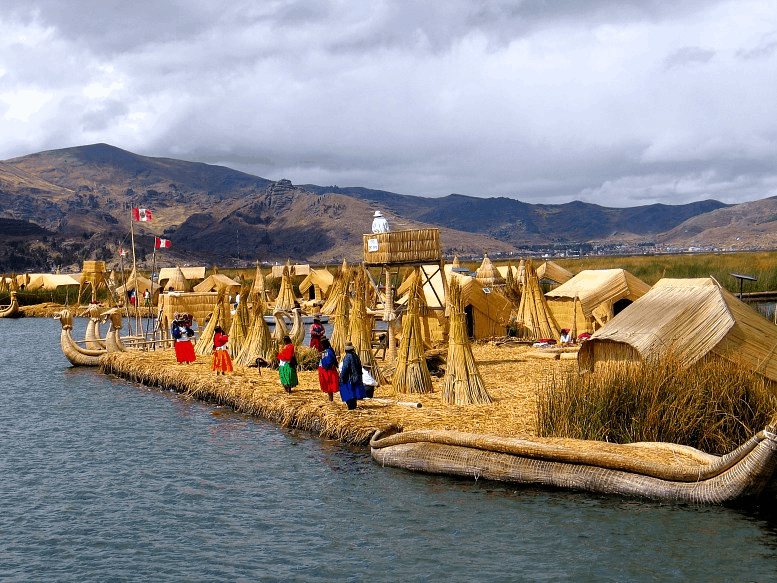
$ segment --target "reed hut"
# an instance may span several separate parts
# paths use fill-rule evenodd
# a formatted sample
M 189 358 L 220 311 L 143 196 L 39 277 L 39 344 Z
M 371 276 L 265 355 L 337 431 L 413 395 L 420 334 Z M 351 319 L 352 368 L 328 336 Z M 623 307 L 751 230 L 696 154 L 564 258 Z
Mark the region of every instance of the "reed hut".
M 546 299 L 541 289 L 538 276 L 533 267 L 531 259 L 525 261 L 525 282 L 520 298 L 520 303 L 515 316 L 515 322 L 518 337 L 535 340 L 546 339 L 559 339 L 559 328 L 554 320 Z
M 26 288 L 27 290 L 32 291 L 40 290 L 47 291 L 54 291 L 59 287 L 80 287 L 80 282 L 71 276 L 66 274 L 34 274 Z
M 282 274 L 280 288 L 273 308 L 274 312 L 282 311 L 291 312 L 298 301 L 294 294 L 292 282 L 292 278 L 295 274 L 294 267 L 287 263 L 284 267 Z
M 281 278 L 283 275 L 284 268 L 288 268 L 292 275 L 297 276 L 305 276 L 309 275 L 311 268 L 309 264 L 296 264 L 292 265 L 288 262 L 284 265 L 273 265 L 267 279 Z
M 420 308 L 423 315 L 427 316 L 423 322 L 425 337 L 429 343 L 443 342 L 447 341 L 446 294 L 445 287 L 454 277 L 459 278 L 463 305 L 469 337 L 477 340 L 504 335 L 514 306 L 500 291 L 490 289 L 486 292 L 483 285 L 473 277 L 456 274 L 445 268 L 441 273 L 438 265 L 421 265 L 418 271 L 412 271 L 397 290 L 398 302 L 401 306 L 407 304 L 410 290 L 416 279 L 421 279 L 421 297 L 425 306 Z M 442 272 L 446 278 L 444 284 Z
M 91 286 L 91 297 L 92 301 L 96 301 L 97 292 L 102 288 L 108 289 L 106 265 L 105 261 L 96 261 L 88 260 L 83 262 L 81 275 L 79 285 L 78 297 L 81 298 L 85 287 Z
M 142 302 L 141 296 L 145 291 L 149 291 L 152 295 L 152 297 L 159 292 L 160 286 L 153 282 L 149 279 L 137 273 L 137 272 L 134 268 L 128 277 L 126 277 L 124 285 L 117 287 L 115 290 L 119 297 L 126 300 L 125 295 L 129 290 L 135 290 L 136 294 L 136 302 Z
M 486 288 L 499 288 L 505 285 L 505 280 L 490 260 L 487 253 L 485 253 L 483 261 L 477 271 L 475 278 L 479 282 Z
M 218 291 L 219 288 L 224 287 L 226 288 L 228 293 L 233 295 L 239 291 L 241 287 L 241 284 L 225 275 L 220 273 L 213 273 L 201 282 L 196 285 L 192 288 L 192 291 L 197 292 L 201 292 Z
M 177 283 L 173 286 L 173 291 L 191 291 L 192 285 L 201 282 L 206 276 L 206 267 L 202 266 L 190 267 L 185 266 L 183 267 L 178 266 L 174 267 L 161 268 L 159 271 L 158 282 L 163 290 L 169 290 L 168 280 L 175 278 L 176 282 L 182 279 L 189 283 L 189 289 L 176 289 L 181 285 Z
M 229 330 L 231 323 L 231 312 L 226 288 L 221 288 L 217 293 L 217 299 L 211 316 L 201 333 L 194 347 L 195 354 L 200 355 L 212 354 L 213 341 L 215 334 L 215 329 L 218 325 L 224 330 Z
M 258 357 L 268 362 L 272 362 L 275 356 L 272 334 L 264 317 L 265 303 L 259 294 L 253 294 L 253 308 L 248 333 L 240 352 L 235 360 L 236 364 L 247 366 L 254 363 Z
M 631 362 L 651 359 L 670 353 L 688 368 L 704 358 L 720 358 L 743 365 L 773 381 L 777 381 L 777 326 L 723 288 L 715 279 L 710 277 L 695 279 L 663 279 L 656 283 L 650 291 L 616 316 L 581 346 L 578 361 L 581 370 L 593 371 L 602 364 L 617 361 Z
M 187 313 L 191 315 L 199 330 L 203 329 L 208 318 L 214 311 L 218 298 L 218 292 L 170 292 L 168 293 L 160 293 L 158 297 L 160 318 L 159 327 L 166 339 L 176 313 Z
M 160 275 L 160 283 L 165 291 L 189 292 L 193 291 L 190 281 L 185 276 L 183 270 L 179 267 L 173 268 L 173 270 L 165 280 L 161 280 L 161 272 Z
M 318 301 L 322 302 L 326 299 L 328 292 L 332 286 L 334 281 L 334 275 L 327 269 L 312 269 L 299 286 L 300 293 L 310 301 Z
M 629 305 L 650 291 L 650 286 L 624 269 L 607 269 L 605 270 L 584 270 L 565 283 L 545 294 L 552 315 L 559 328 L 571 329 L 575 322 L 578 334 L 585 332 L 591 333 L 600 328 Z M 575 302 L 575 296 L 579 301 Z
M 450 283 L 449 290 L 450 318 L 450 328 L 446 369 L 443 381 L 442 399 L 445 403 L 461 405 L 478 404 L 487 404 L 493 402 L 487 392 L 471 349 L 466 326 L 466 317 L 463 306 L 460 282 L 459 278 L 453 278 Z
M 540 280 L 545 280 L 557 285 L 565 283 L 575 276 L 574 274 L 552 261 L 546 261 L 539 266 L 536 270 L 536 274 Z
M 439 234 L 439 229 L 433 228 L 426 229 L 413 229 L 383 232 L 363 235 L 363 250 L 365 263 L 372 265 L 382 265 L 415 264 L 437 262 L 441 261 L 441 252 Z
M 395 371 L 392 380 L 394 391 L 398 393 L 427 393 L 432 392 L 431 378 L 426 363 L 423 346 L 424 344 L 419 313 L 419 308 L 422 302 L 421 295 L 421 280 L 420 274 L 413 278 L 413 283 L 409 291 L 407 311 L 402 320 L 402 336 L 398 352 Z M 416 272 L 421 268 L 415 268 Z

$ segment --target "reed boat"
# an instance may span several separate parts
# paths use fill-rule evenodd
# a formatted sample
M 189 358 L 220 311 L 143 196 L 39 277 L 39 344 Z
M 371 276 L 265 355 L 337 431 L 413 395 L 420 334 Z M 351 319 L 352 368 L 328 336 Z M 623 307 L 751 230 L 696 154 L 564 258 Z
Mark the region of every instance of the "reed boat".
M 451 431 L 422 430 L 394 433 L 377 431 L 370 442 L 371 456 L 381 465 L 434 474 L 441 474 L 599 493 L 638 496 L 675 502 L 716 504 L 776 495 L 777 435 L 771 427 L 760 432 L 735 450 L 723 456 L 714 456 L 686 446 L 662 443 L 617 444 L 578 440 L 533 441 Z
M 53 317 L 60 319 L 61 327 L 60 343 L 63 353 L 73 366 L 99 366 L 101 356 L 108 353 L 107 348 L 95 349 L 84 348 L 80 347 L 72 337 L 73 321 L 73 316 L 68 309 L 64 309 Z
M 15 291 L 10 291 L 10 304 L 6 306 L 0 306 L 0 318 L 8 318 L 19 317 L 21 314 L 21 312 L 17 298 L 17 295 Z
M 122 327 L 122 314 L 118 308 L 112 308 L 100 316 L 98 309 L 90 310 L 90 319 L 84 341 L 87 347 L 82 347 L 72 338 L 73 316 L 69 310 L 64 309 L 53 316 L 59 319 L 62 327 L 60 338 L 60 342 L 63 353 L 73 366 L 100 366 L 100 356 L 113 352 L 123 352 L 128 350 L 120 335 Z M 109 328 L 104 339 L 99 337 L 99 325 L 107 320 L 109 324 Z

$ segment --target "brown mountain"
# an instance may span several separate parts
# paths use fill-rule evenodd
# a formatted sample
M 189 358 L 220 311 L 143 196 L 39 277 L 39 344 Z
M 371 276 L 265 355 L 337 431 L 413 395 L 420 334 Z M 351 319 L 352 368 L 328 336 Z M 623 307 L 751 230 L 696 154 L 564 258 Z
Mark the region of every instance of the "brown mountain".
M 455 195 L 434 199 L 367 189 L 293 185 L 287 180 L 275 182 L 216 165 L 142 156 L 104 144 L 48 151 L 0 162 L 0 218 L 13 219 L 13 236 L 6 232 L 12 223 L 0 223 L 0 264 L 0 270 L 40 268 L 80 261 L 86 258 L 115 259 L 117 247 L 129 247 L 130 209 L 136 207 L 153 209 L 152 223 L 135 223 L 135 240 L 140 256 L 149 261 L 155 235 L 172 240 L 173 246 L 158 255 L 168 263 L 189 262 L 229 263 L 239 259 L 244 261 L 293 259 L 321 262 L 361 259 L 362 233 L 369 229 L 374 209 L 382 210 L 394 228 L 440 227 L 444 252 L 480 256 L 486 250 L 496 253 L 520 252 L 530 246 L 573 245 L 583 242 L 670 241 L 679 227 L 715 212 L 734 211 L 716 200 L 675 206 L 657 205 L 620 209 L 577 202 L 560 205 L 533 205 L 506 198 L 480 198 Z M 30 235 L 19 237 L 20 224 L 29 224 Z

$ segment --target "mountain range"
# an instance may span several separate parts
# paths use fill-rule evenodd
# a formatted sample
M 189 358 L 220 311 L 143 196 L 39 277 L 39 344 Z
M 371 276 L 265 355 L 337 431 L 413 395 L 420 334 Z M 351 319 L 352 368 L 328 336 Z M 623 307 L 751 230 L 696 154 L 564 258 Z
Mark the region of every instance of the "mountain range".
M 358 187 L 295 185 L 288 180 L 272 181 L 221 166 L 138 155 L 103 143 L 41 152 L 0 162 L 0 271 L 49 268 L 90 259 L 114 260 L 120 247 L 130 247 L 131 207 L 152 209 L 153 221 L 133 224 L 136 249 L 148 264 L 155 236 L 172 240 L 172 246 L 156 255 L 160 263 L 206 263 L 228 265 L 258 261 L 308 261 L 318 263 L 361 260 L 362 234 L 369 231 L 374 210 L 382 210 L 393 229 L 438 227 L 444 254 L 482 257 L 484 250 L 496 254 L 522 254 L 531 250 L 597 246 L 734 247 L 773 247 L 777 239 L 777 200 L 772 198 L 732 206 L 710 200 L 681 205 L 650 205 L 627 208 L 612 208 L 581 202 L 553 205 L 525 203 L 511 198 L 483 198 L 454 194 L 439 198 L 426 198 Z

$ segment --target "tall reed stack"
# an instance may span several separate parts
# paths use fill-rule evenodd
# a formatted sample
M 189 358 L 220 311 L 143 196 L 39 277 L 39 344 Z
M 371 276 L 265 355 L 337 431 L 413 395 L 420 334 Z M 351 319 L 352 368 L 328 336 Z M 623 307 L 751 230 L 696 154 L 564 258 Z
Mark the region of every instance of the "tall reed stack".
M 331 346 L 337 355 L 340 356 L 344 354 L 345 342 L 348 340 L 350 308 L 350 272 L 349 270 L 342 274 L 340 283 L 335 300 L 334 324 L 330 342 Z
M 419 313 L 421 298 L 421 279 L 418 267 L 415 267 L 414 282 L 410 291 L 407 311 L 403 318 L 402 327 L 402 335 L 396 365 L 396 369 L 392 381 L 393 389 L 398 393 L 427 393 L 432 391 L 431 379 L 424 355 L 422 329 Z
M 261 358 L 270 363 L 274 357 L 274 349 L 271 332 L 267 323 L 264 318 L 265 303 L 258 293 L 254 293 L 253 298 L 253 302 L 252 319 L 249 328 L 248 334 L 240 352 L 235 360 L 236 364 L 247 366 L 254 363 L 257 358 Z
M 228 332 L 229 339 L 228 346 L 230 356 L 233 360 L 239 355 L 246 340 L 250 329 L 251 315 L 248 306 L 249 288 L 246 284 L 242 275 L 241 277 L 241 286 L 238 304 Z
M 287 260 L 287 262 L 283 269 L 280 287 L 275 303 L 274 312 L 282 311 L 291 312 L 295 306 L 296 299 L 294 295 L 291 279 L 294 274 L 294 268 Z
M 540 287 L 539 279 L 533 267 L 532 260 L 528 259 L 524 265 L 525 280 L 516 317 L 519 337 L 533 339 L 558 339 L 560 335 L 558 326 L 552 316 L 544 295 Z
M 321 314 L 332 315 L 336 312 L 338 302 L 341 294 L 348 290 L 350 283 L 350 269 L 346 260 L 344 259 L 342 264 L 335 273 L 333 282 L 328 291 L 327 297 L 320 310 Z
M 200 335 L 195 346 L 195 354 L 200 355 L 207 355 L 212 353 L 213 341 L 215 334 L 215 329 L 218 325 L 224 330 L 230 329 L 230 311 L 228 302 L 227 288 L 223 286 L 218 290 L 217 300 L 211 317 Z
M 373 352 L 371 340 L 373 323 L 373 318 L 367 314 L 366 304 L 369 290 L 371 288 L 366 270 L 360 269 L 356 271 L 354 282 L 354 292 L 351 306 L 348 333 L 348 338 L 354 346 L 354 350 L 358 354 L 363 366 L 368 366 L 372 372 L 373 377 L 381 384 L 383 380 Z
M 493 401 L 487 392 L 476 362 L 473 355 L 466 328 L 466 316 L 462 305 L 461 288 L 458 277 L 454 276 L 451 280 L 449 288 L 450 308 L 450 329 L 446 372 L 443 381 L 443 387 L 442 398 L 444 403 L 460 405 L 481 404 L 488 404 Z

